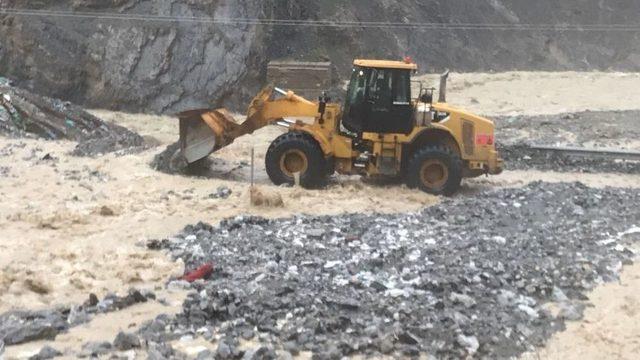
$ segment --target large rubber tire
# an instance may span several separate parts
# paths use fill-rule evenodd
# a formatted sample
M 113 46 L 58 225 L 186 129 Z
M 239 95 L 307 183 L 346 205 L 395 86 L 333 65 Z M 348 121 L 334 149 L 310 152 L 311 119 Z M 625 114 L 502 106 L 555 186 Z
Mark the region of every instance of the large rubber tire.
M 418 188 L 428 193 L 439 195 L 451 196 L 459 190 L 461 184 L 463 167 L 462 161 L 458 155 L 453 153 L 446 147 L 437 145 L 425 147 L 417 151 L 410 159 L 408 164 L 406 177 L 408 186 L 412 188 Z
M 328 166 L 321 148 L 315 139 L 306 133 L 292 131 L 284 134 L 275 139 L 271 144 L 267 152 L 265 159 L 266 170 L 269 177 L 275 185 L 288 184 L 293 185 L 295 180 L 292 172 L 300 172 L 300 185 L 306 188 L 316 188 L 326 185 Z

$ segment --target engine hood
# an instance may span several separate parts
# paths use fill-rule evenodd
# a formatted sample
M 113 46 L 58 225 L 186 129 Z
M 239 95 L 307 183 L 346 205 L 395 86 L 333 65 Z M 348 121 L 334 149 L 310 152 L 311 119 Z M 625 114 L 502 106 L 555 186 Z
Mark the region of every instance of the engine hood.
M 495 125 L 493 121 L 489 119 L 467 111 L 453 106 L 447 103 L 432 103 L 432 108 L 436 110 L 441 112 L 454 113 L 458 114 L 459 116 L 469 120 L 473 120 L 484 123 L 491 126 Z

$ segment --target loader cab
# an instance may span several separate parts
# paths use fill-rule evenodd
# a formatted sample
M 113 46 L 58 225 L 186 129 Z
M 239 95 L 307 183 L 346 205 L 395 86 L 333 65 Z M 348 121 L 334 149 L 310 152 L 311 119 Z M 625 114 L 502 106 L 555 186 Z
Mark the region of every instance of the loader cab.
M 363 132 L 386 133 L 410 133 L 414 127 L 413 107 L 411 103 L 411 93 L 410 82 L 411 72 L 416 70 L 416 65 L 411 63 L 396 61 L 362 60 L 356 60 L 349 85 L 343 111 L 343 124 L 348 130 L 359 134 Z

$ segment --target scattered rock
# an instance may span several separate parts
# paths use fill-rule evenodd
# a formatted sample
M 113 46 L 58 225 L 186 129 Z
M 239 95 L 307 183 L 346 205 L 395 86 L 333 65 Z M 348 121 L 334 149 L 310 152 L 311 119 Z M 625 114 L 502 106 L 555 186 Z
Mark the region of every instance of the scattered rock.
M 560 310 L 559 317 L 566 320 L 575 321 L 582 319 L 583 315 L 583 308 L 585 307 L 574 303 L 565 302 L 560 305 Z
M 112 351 L 112 345 L 108 342 L 88 342 L 83 344 L 81 350 L 79 354 L 80 357 L 95 357 L 106 354 Z
M 379 345 L 379 348 L 382 354 L 390 354 L 394 349 L 394 344 L 390 337 L 385 337 L 381 342 Z
M 0 315 L 0 340 L 7 345 L 14 345 L 37 340 L 50 340 L 54 339 L 56 335 L 68 328 L 67 322 L 61 311 L 13 311 Z
M 111 208 L 105 205 L 104 205 L 100 207 L 99 214 L 102 216 L 113 216 L 115 215 L 115 211 Z
M 93 293 L 92 292 L 89 296 L 89 298 L 86 304 L 86 306 L 90 306 L 92 307 L 96 306 L 99 302 L 99 300 L 97 296 Z
M 82 306 L 72 306 L 69 313 L 67 317 L 67 321 L 70 326 L 75 326 L 80 324 L 87 323 L 90 319 L 89 315 Z
M 117 335 L 113 342 L 113 346 L 118 350 L 122 351 L 126 351 L 132 349 L 141 347 L 140 341 L 137 335 L 130 333 L 126 333 L 121 331 Z
M 232 193 L 232 190 L 226 186 L 219 186 L 215 192 L 209 195 L 210 198 L 214 198 L 225 199 L 229 197 Z
M 271 348 L 263 346 L 247 350 L 242 358 L 244 360 L 271 360 L 276 359 L 276 355 L 275 351 Z
M 45 360 L 54 358 L 62 355 L 63 354 L 59 351 L 47 345 L 45 345 L 37 354 L 29 358 L 31 360 Z M 0 354 L 2 353 L 0 350 Z
M 459 294 L 454 292 L 449 297 L 450 300 L 455 303 L 460 303 L 464 305 L 466 307 L 471 307 L 475 305 L 476 301 L 471 297 L 467 295 L 463 294 Z
M 308 229 L 306 230 L 306 234 L 311 237 L 315 237 L 317 238 L 321 237 L 325 234 L 325 230 L 321 228 L 316 228 L 314 229 Z
M 466 350 L 469 355 L 474 355 L 477 351 L 479 347 L 479 343 L 478 339 L 474 336 L 466 336 L 462 334 L 460 334 L 457 338 L 457 342 Z
M 275 192 L 268 192 L 255 186 L 250 189 L 250 201 L 253 206 L 272 207 L 284 207 L 284 202 L 281 195 Z
M 215 357 L 217 360 L 221 360 L 232 359 L 233 357 L 233 352 L 231 348 L 226 342 L 222 341 L 220 341 L 216 350 Z
M 165 343 L 161 343 L 151 342 L 148 347 L 147 354 L 149 360 L 162 360 L 171 359 L 174 354 L 173 348 L 169 345 Z
M 47 294 L 51 292 L 51 288 L 50 285 L 43 280 L 39 278 L 37 278 L 29 277 L 24 280 L 24 283 L 27 288 L 31 291 L 38 294 L 43 295 Z
M 518 304 L 518 309 L 526 314 L 533 319 L 537 319 L 539 315 L 537 311 L 534 309 L 526 305 L 522 304 L 520 304 L 519 306 Z
M 167 285 L 167 289 L 174 291 L 185 290 L 190 289 L 192 285 L 188 282 L 184 280 L 172 280 L 174 281 L 170 281 Z
M 557 287 L 553 287 L 552 294 L 552 300 L 559 303 L 568 301 L 569 299 L 561 289 Z
M 207 360 L 214 359 L 214 355 L 211 350 L 207 349 L 205 349 L 197 354 L 196 359 L 197 360 Z
M 286 351 L 295 356 L 299 354 L 300 350 L 296 342 L 292 341 L 288 341 L 284 343 L 283 347 Z
M 208 158 L 203 159 L 190 165 L 181 153 L 181 147 L 179 142 L 176 142 L 167 146 L 163 151 L 155 156 L 150 165 L 155 170 L 169 174 L 198 175 L 206 174 L 211 167 L 211 160 Z
M 254 331 L 250 329 L 246 329 L 244 330 L 243 330 L 241 335 L 243 339 L 247 340 L 251 340 L 255 335 Z
M 403 343 L 410 345 L 416 345 L 420 343 L 420 339 L 415 335 L 409 331 L 405 331 L 398 335 L 398 340 Z

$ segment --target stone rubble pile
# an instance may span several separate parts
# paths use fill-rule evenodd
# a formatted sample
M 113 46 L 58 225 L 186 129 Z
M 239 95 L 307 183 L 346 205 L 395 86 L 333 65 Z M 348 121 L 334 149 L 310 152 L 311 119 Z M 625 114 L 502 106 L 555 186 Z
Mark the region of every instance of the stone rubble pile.
M 26 90 L 11 85 L 11 83 L 0 78 L 0 135 L 15 137 L 32 137 L 53 140 L 65 139 L 79 142 L 72 154 L 78 156 L 95 156 L 111 152 L 128 153 L 139 151 L 145 148 L 145 141 L 140 135 L 116 124 L 108 123 L 90 114 L 80 107 L 68 102 L 37 95 Z
M 623 189 L 592 189 L 578 183 L 553 184 L 537 182 L 520 189 L 500 189 L 475 196 L 455 198 L 415 213 L 388 215 L 349 214 L 329 216 L 302 216 L 273 220 L 254 217 L 240 217 L 224 220 L 217 227 L 202 223 L 188 227 L 174 238 L 151 242 L 151 248 L 166 248 L 174 258 L 183 259 L 189 271 L 205 263 L 214 263 L 214 272 L 208 280 L 195 282 L 180 314 L 174 317 L 163 315 L 139 329 L 140 337 L 164 349 L 170 341 L 198 335 L 218 343 L 216 358 L 239 358 L 248 354 L 239 345 L 242 340 L 251 340 L 263 358 L 292 355 L 308 350 L 317 358 L 338 358 L 349 355 L 369 355 L 416 356 L 424 353 L 440 357 L 512 357 L 540 345 L 554 332 L 564 328 L 564 321 L 579 319 L 590 289 L 603 282 L 615 280 L 622 266 L 634 260 L 634 247 L 640 240 L 640 190 Z

